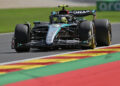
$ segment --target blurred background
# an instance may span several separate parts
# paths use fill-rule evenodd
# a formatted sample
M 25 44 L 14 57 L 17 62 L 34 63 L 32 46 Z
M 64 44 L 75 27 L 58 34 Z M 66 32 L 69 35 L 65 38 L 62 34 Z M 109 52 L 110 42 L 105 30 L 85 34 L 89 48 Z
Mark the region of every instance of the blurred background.
M 16 24 L 24 24 L 26 22 L 30 22 L 33 26 L 33 22 L 36 21 L 43 21 L 48 22 L 49 20 L 49 16 L 52 10 L 53 11 L 57 11 L 61 9 L 57 8 L 57 6 L 61 4 L 66 4 L 70 6 L 66 9 L 69 10 L 91 10 L 96 9 L 97 11 L 97 19 L 108 19 L 113 23 L 120 22 L 120 0 L 87 0 L 0 0 L 0 33 L 13 32 L 15 28 Z M 90 16 L 85 19 L 91 20 L 93 18 Z
M 72 6 L 94 6 L 96 2 L 96 0 L 0 0 L 0 8 L 21 8 L 36 7 L 54 7 L 60 4 L 68 4 Z

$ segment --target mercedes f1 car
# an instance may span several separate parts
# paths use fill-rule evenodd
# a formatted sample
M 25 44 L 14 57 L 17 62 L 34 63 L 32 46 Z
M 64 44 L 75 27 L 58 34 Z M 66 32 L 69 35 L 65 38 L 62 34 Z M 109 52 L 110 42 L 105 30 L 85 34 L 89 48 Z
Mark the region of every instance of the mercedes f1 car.
M 111 29 L 111 25 L 108 19 L 96 19 L 96 11 L 94 10 L 75 10 L 69 11 L 64 8 L 68 6 L 66 5 L 61 5 L 63 6 L 58 6 L 62 8 L 63 9 L 59 11 L 55 11 L 51 12 L 51 14 L 49 18 L 50 21 L 48 23 L 44 22 L 34 22 L 34 26 L 31 30 L 31 26 L 29 23 L 25 24 L 18 24 L 16 25 L 14 35 L 12 39 L 12 49 L 14 49 L 18 52 L 26 52 L 30 51 L 30 48 L 36 48 L 40 49 L 45 48 L 61 47 L 72 46 L 80 46 L 81 48 L 85 48 L 85 47 L 93 49 L 98 45 L 104 46 L 108 46 L 111 44 L 112 34 Z M 86 20 L 82 17 L 88 16 L 89 15 L 93 15 L 93 20 L 91 21 Z

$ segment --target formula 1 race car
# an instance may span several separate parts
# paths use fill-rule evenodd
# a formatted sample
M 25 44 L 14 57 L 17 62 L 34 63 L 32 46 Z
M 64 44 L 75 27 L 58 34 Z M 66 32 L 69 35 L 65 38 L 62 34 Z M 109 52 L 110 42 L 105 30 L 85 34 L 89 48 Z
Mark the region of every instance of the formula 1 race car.
M 68 11 L 64 8 L 69 6 L 65 5 L 60 5 L 62 6 L 57 6 L 62 8 L 63 9 L 59 11 L 55 11 L 51 12 L 51 14 L 49 18 L 50 19 L 49 23 L 43 22 L 34 22 L 34 26 L 31 30 L 31 26 L 29 23 L 25 24 L 17 24 L 15 29 L 14 36 L 12 39 L 12 49 L 14 49 L 18 52 L 26 52 L 30 51 L 30 48 L 39 48 L 37 49 L 59 47 L 63 48 L 67 46 L 79 46 L 82 48 L 89 48 L 93 49 L 98 45 L 104 46 L 108 46 L 111 44 L 112 34 L 111 30 L 111 26 L 110 22 L 106 19 L 101 19 L 97 20 L 96 17 L 96 11 L 94 10 L 76 10 Z M 88 16 L 89 15 L 93 15 L 93 20 L 91 21 L 86 20 L 82 17 Z

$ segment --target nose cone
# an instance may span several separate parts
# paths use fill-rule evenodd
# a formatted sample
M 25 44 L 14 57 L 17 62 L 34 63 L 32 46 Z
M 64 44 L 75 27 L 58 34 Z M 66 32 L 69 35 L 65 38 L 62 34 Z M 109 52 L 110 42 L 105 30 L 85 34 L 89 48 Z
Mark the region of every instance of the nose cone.
M 59 24 L 53 24 L 49 26 L 49 28 L 46 38 L 47 36 L 46 40 L 46 44 L 50 45 L 53 44 L 54 39 L 55 37 L 61 29 L 61 25 Z

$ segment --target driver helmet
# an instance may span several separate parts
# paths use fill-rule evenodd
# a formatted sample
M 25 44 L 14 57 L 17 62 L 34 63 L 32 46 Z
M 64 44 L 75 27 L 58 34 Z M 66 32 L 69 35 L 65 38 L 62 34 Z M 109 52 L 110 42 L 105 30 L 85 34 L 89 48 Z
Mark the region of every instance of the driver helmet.
M 64 23 L 68 23 L 67 18 L 65 17 L 61 17 L 61 22 Z

